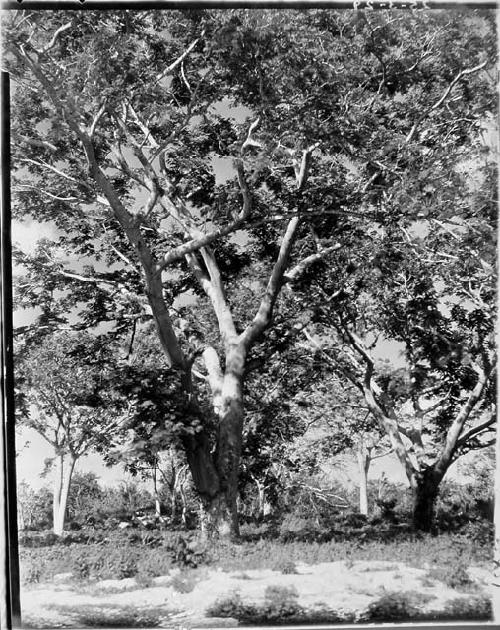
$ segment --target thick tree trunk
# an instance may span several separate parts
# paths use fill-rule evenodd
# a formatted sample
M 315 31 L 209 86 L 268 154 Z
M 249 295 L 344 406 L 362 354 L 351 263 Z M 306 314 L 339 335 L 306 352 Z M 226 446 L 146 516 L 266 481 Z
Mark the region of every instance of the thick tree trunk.
M 233 540 L 238 538 L 239 534 L 239 529 L 238 514 L 236 504 L 236 500 L 229 494 L 220 493 L 209 502 L 204 502 L 200 514 L 201 515 L 200 522 L 202 538 L 206 540 L 215 540 L 219 539 L 228 540 Z
M 214 538 L 235 539 L 239 537 L 239 529 L 237 503 L 238 483 L 242 443 L 243 419 L 244 415 L 243 406 L 243 377 L 245 358 L 245 350 L 240 346 L 235 345 L 227 350 L 225 372 L 222 382 L 220 396 L 217 401 L 216 410 L 218 422 L 217 446 L 215 454 L 215 462 L 218 478 L 218 487 L 216 491 L 209 495 L 199 492 L 203 502 L 203 513 L 201 521 L 202 533 L 205 538 Z
M 442 479 L 443 475 L 432 467 L 426 469 L 418 478 L 417 484 L 414 490 L 413 521 L 413 528 L 419 531 L 428 532 L 433 531 L 435 512 L 435 504 L 439 490 L 439 485 Z
M 67 471 L 64 470 L 64 455 L 58 455 L 54 488 L 53 509 L 53 530 L 55 534 L 62 535 L 64 529 L 66 510 L 74 467 L 76 462 L 76 458 L 72 456 L 69 457 Z

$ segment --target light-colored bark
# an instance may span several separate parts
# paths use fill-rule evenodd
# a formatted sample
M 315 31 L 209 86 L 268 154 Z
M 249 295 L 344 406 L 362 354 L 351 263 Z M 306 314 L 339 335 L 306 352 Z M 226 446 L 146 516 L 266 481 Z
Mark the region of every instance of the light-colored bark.
M 73 472 L 77 459 L 70 454 L 65 462 L 64 454 L 59 454 L 57 460 L 54 481 L 53 514 L 53 529 L 54 533 L 60 536 L 64 530 L 67 505 Z
M 359 479 L 359 510 L 362 515 L 368 516 L 369 507 L 368 504 L 368 475 L 370 464 L 371 463 L 369 450 L 363 440 L 362 438 L 358 444 L 357 455 Z

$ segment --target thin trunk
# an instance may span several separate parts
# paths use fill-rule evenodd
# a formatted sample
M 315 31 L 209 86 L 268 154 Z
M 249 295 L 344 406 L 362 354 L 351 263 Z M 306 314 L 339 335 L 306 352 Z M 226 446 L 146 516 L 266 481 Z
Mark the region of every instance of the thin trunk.
M 53 522 L 53 529 L 55 533 L 59 533 L 56 530 L 56 526 L 60 509 L 60 505 L 62 493 L 64 466 L 64 454 L 56 454 L 56 464 L 54 472 L 53 500 L 52 504 Z
M 257 487 L 257 515 L 256 515 L 258 519 L 262 519 L 265 515 L 265 505 L 266 507 L 265 492 L 266 486 L 261 482 L 258 479 L 254 478 L 254 481 Z
M 359 510 L 362 515 L 368 516 L 368 473 L 371 461 L 369 453 L 362 440 L 359 442 L 357 455 L 359 475 Z
M 153 487 L 155 506 L 155 513 L 157 517 L 161 517 L 161 507 L 158 490 L 157 479 L 157 466 L 156 464 L 153 468 L 153 474 L 152 472 L 153 480 Z
M 170 497 L 171 513 L 171 517 L 172 521 L 174 521 L 176 516 L 176 495 L 175 491 L 172 491 L 171 498 Z
M 64 529 L 66 510 L 74 467 L 76 462 L 76 457 L 70 456 L 67 468 L 65 472 L 63 468 L 64 456 L 60 456 L 60 469 L 61 473 L 58 478 L 60 482 L 58 496 L 59 499 L 57 507 L 54 499 L 54 514 L 53 529 L 55 534 L 62 535 Z M 57 495 L 54 492 L 54 497 Z

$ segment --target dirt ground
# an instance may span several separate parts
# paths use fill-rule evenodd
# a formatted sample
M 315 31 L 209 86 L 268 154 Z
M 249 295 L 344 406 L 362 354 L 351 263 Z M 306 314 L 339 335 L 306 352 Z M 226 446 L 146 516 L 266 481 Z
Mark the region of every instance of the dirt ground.
M 205 612 L 215 601 L 237 592 L 245 603 L 263 603 L 265 589 L 269 586 L 295 587 L 298 593 L 298 603 L 305 607 L 313 607 L 321 603 L 339 612 L 348 611 L 362 613 L 371 602 L 392 591 L 416 592 L 432 596 L 422 610 L 442 608 L 447 600 L 471 596 L 449 588 L 426 577 L 427 570 L 411 568 L 397 562 L 332 562 L 313 565 L 297 564 L 297 574 L 284 574 L 270 570 L 225 571 L 215 568 L 202 568 L 180 572 L 177 568 L 167 576 L 154 578 L 148 587 L 141 586 L 132 578 L 81 584 L 72 580 L 70 574 L 60 574 L 50 583 L 24 586 L 21 593 L 23 620 L 30 628 L 82 627 L 77 620 L 81 611 L 91 608 L 104 614 L 133 609 L 147 612 L 154 608 L 160 615 L 162 628 L 183 628 L 237 626 L 236 620 L 207 617 Z M 492 586 L 491 577 L 485 569 L 471 568 L 469 572 L 480 588 L 478 592 L 498 596 L 499 589 Z

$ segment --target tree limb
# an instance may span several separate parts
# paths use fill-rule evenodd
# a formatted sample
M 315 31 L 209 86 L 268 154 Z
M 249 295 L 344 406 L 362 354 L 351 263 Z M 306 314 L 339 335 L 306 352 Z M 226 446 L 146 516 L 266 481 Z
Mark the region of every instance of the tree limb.
M 471 428 L 464 433 L 462 433 L 457 443 L 457 448 L 460 448 L 466 444 L 468 440 L 489 428 L 493 426 L 497 420 L 496 412 L 487 420 L 482 423 Z
M 283 282 L 284 275 L 286 270 L 300 220 L 300 217 L 295 217 L 289 222 L 282 240 L 278 256 L 273 268 L 265 293 L 261 301 L 258 311 L 251 322 L 240 336 L 241 341 L 248 351 L 252 344 L 270 323 L 274 306 Z
M 479 71 L 487 65 L 486 61 L 474 67 L 460 71 L 448 86 L 443 94 L 434 105 L 433 105 L 424 112 L 414 124 L 405 140 L 407 143 L 411 142 L 418 128 L 418 127 L 429 114 L 436 109 L 447 99 L 453 88 L 463 76 Z
M 179 65 L 183 62 L 183 61 L 190 53 L 193 50 L 200 40 L 199 37 L 193 41 L 183 53 L 160 73 L 156 76 L 156 82 L 160 81 L 173 71 Z
M 341 245 L 338 243 L 334 245 L 323 249 L 305 258 L 291 269 L 284 277 L 284 282 L 292 282 L 296 281 L 298 277 L 304 273 L 308 267 L 325 258 L 331 253 L 340 249 Z

